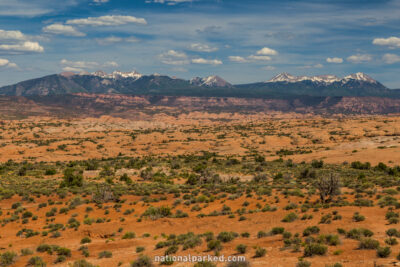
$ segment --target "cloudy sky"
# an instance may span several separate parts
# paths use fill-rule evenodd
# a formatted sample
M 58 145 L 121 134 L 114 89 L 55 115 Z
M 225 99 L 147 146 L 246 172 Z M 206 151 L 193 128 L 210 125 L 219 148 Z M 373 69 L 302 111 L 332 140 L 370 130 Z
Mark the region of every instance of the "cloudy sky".
M 216 74 L 233 83 L 243 83 L 267 80 L 279 72 L 288 72 L 294 75 L 334 74 L 340 76 L 356 72 L 364 72 L 391 88 L 400 88 L 400 0 L 310 0 L 304 1 L 290 0 L 81 0 L 0 0 L 0 86 L 23 80 L 66 71 L 90 71 L 103 70 L 109 72 L 115 70 L 128 71 L 135 70 L 145 74 L 158 73 L 187 78 Z

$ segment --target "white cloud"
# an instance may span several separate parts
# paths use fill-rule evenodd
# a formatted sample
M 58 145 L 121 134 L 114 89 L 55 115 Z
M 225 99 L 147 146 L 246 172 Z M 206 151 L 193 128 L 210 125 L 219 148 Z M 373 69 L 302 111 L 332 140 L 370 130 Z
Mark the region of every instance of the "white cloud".
M 11 53 L 15 53 L 32 52 L 43 52 L 44 50 L 44 48 L 37 42 L 26 41 L 24 42 L 23 42 L 15 44 L 1 44 L 0 47 L 0 51 Z
M 330 63 L 334 63 L 338 64 L 343 63 L 343 59 L 338 57 L 331 57 L 333 58 L 328 57 L 327 59 L 326 57 L 326 62 Z
M 93 0 L 94 3 L 105 3 L 109 2 L 109 0 Z
M 84 70 L 84 69 L 72 67 L 66 66 L 67 67 L 63 67 L 62 70 L 66 72 L 83 72 Z
M 218 50 L 218 48 L 216 47 L 212 47 L 206 44 L 194 43 L 190 45 L 190 49 L 194 51 L 203 52 L 213 52 Z
M 319 68 L 323 68 L 324 66 L 322 64 L 318 63 L 319 64 L 310 65 L 306 65 L 297 67 L 297 68 L 302 69 L 306 69 Z
M 275 50 L 267 47 L 263 47 L 261 50 L 257 51 L 257 53 L 255 54 L 260 55 L 269 56 L 273 55 L 277 55 L 279 53 Z
M 104 67 L 118 67 L 119 66 L 118 63 L 117 63 L 114 61 L 109 61 L 103 64 Z
M 348 57 L 347 60 L 348 61 L 352 63 L 364 63 L 368 62 L 372 60 L 372 56 L 367 54 L 357 54 Z
M 105 15 L 107 16 L 94 17 L 90 17 L 82 19 L 76 19 L 68 20 L 67 19 L 66 24 L 78 25 L 83 26 L 89 25 L 87 26 L 115 26 L 122 25 L 130 23 L 145 24 L 147 24 L 147 21 L 143 18 L 139 18 L 132 16 L 110 15 Z
M 400 62 L 400 56 L 395 54 L 391 54 L 387 53 L 388 54 L 385 54 L 382 58 L 384 62 L 388 64 L 392 64 Z
M 187 56 L 184 52 L 179 52 L 174 50 L 170 50 L 166 52 L 159 55 L 159 59 L 160 58 L 162 63 L 170 65 L 185 65 L 190 63 Z
M 249 61 L 245 58 L 240 56 L 229 56 L 229 58 L 228 56 L 229 60 L 233 62 L 244 63 L 248 62 Z
M 139 41 L 136 37 L 130 36 L 132 37 L 123 37 L 109 36 L 111 37 L 101 38 L 97 38 L 96 41 L 101 45 L 108 45 L 116 43 L 128 42 L 129 43 L 137 42 Z
M 262 68 L 263 70 L 272 71 L 276 69 L 275 67 L 271 66 L 266 66 Z
M 375 45 L 388 46 L 392 48 L 400 48 L 400 38 L 396 37 L 391 37 L 387 38 L 376 38 L 373 40 L 373 44 Z
M 0 40 L 4 41 L 5 40 L 11 40 L 16 41 L 14 40 L 21 41 L 26 40 L 27 38 L 22 32 L 18 31 L 12 31 L 0 30 Z
M 0 68 L 6 67 L 7 68 L 16 68 L 18 67 L 17 64 L 13 63 L 14 62 L 11 62 L 7 59 L 0 58 Z
M 91 61 L 71 61 L 66 59 L 62 59 L 59 63 L 63 66 L 63 70 L 66 71 L 80 72 L 89 69 L 94 69 L 104 67 L 118 67 L 117 63 L 113 61 L 106 62 L 102 64 L 97 62 Z
M 44 48 L 37 42 L 33 41 L 29 41 L 30 37 L 17 30 L 18 31 L 9 31 L 0 29 L 0 50 L 2 53 L 13 54 L 19 54 L 33 52 L 43 52 Z
M 193 2 L 193 0 L 147 0 L 144 2 L 149 3 L 157 3 L 171 5 L 175 5 L 180 3 Z
M 222 61 L 221 61 L 217 59 L 210 59 L 198 58 L 194 58 L 196 59 L 192 59 L 192 63 L 197 64 L 204 64 L 215 65 L 219 65 L 223 64 Z
M 74 28 L 73 26 L 60 24 L 56 23 L 57 24 L 52 24 L 47 26 L 42 29 L 45 33 L 57 34 L 69 36 L 74 36 L 81 37 L 86 35 L 86 34 L 79 31 Z
M 272 58 L 270 56 L 262 55 L 250 55 L 248 58 L 248 59 L 256 61 L 270 61 Z

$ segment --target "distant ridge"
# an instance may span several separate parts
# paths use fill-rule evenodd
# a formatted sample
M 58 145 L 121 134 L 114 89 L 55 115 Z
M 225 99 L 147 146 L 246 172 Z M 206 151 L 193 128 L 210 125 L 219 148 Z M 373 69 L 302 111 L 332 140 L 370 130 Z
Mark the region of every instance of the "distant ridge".
M 32 96 L 61 95 L 79 93 L 104 94 L 149 95 L 184 96 L 217 97 L 240 97 L 263 98 L 279 98 L 291 96 L 365 96 L 388 97 L 400 97 L 400 91 L 389 89 L 366 74 L 360 72 L 346 76 L 342 78 L 332 75 L 308 76 L 294 76 L 288 73 L 282 73 L 264 82 L 237 85 L 233 85 L 217 75 L 212 75 L 204 78 L 198 77 L 188 80 L 158 74 L 144 75 L 136 71 L 128 72 L 115 71 L 111 73 L 98 71 L 91 73 L 85 72 L 79 73 L 65 72 L 25 81 L 12 85 L 0 87 L 0 95 L 19 96 Z

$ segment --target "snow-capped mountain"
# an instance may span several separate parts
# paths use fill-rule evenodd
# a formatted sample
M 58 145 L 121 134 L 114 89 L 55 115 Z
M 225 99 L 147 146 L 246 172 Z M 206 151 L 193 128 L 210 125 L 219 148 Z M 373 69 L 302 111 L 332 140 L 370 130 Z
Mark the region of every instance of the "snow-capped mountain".
M 344 77 L 342 80 L 348 81 L 350 80 L 365 81 L 363 82 L 376 83 L 374 84 L 378 83 L 378 82 L 366 74 L 361 72 L 357 72 L 359 73 L 351 74 L 349 75 Z
M 109 74 L 105 72 L 100 70 L 101 71 L 97 71 L 90 74 L 89 75 L 97 76 L 103 78 L 113 79 L 128 78 L 132 78 L 136 80 L 142 77 L 143 75 L 134 70 L 135 71 L 129 72 L 113 71 L 113 72 Z M 84 75 L 87 75 L 85 72 Z
M 198 77 L 188 80 L 157 74 L 144 75 L 135 71 L 129 72 L 116 71 L 109 73 L 99 71 L 91 73 L 85 72 L 77 74 L 71 72 L 51 75 L 18 83 L 0 88 L 0 95 L 26 96 L 35 95 L 61 95 L 79 93 L 108 94 L 147 95 L 184 96 L 229 97 L 249 97 L 253 98 L 305 96 L 376 96 L 395 97 L 400 96 L 400 91 L 390 90 L 380 83 L 363 73 L 356 73 L 340 78 L 333 75 L 305 76 L 296 76 L 286 73 L 279 74 L 267 82 L 233 85 L 218 76 L 214 75 L 203 78 Z
M 220 77 L 216 75 L 210 75 L 212 76 L 204 77 L 205 78 L 196 77 L 190 80 L 190 84 L 198 86 L 215 87 L 231 87 L 232 85 L 225 80 Z
M 277 75 L 266 82 L 267 83 L 283 82 L 290 83 L 295 83 L 305 81 L 309 81 L 319 83 L 331 84 L 337 82 L 346 83 L 353 80 L 356 81 L 372 83 L 376 84 L 378 82 L 369 76 L 363 73 L 359 72 L 354 74 L 343 77 L 345 78 L 340 78 L 334 75 L 330 75 L 308 76 L 294 76 L 288 73 L 282 73 Z

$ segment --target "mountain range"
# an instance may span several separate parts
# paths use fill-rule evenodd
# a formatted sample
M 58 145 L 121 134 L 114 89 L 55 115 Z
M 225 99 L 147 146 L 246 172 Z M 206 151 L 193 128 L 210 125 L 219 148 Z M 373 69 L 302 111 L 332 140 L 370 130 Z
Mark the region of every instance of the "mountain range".
M 144 75 L 137 72 L 125 72 L 115 71 L 111 73 L 97 71 L 92 73 L 84 72 L 78 74 L 70 72 L 60 73 L 25 81 L 12 85 L 0 87 L 0 95 L 17 96 L 48 96 L 80 93 L 101 94 L 148 95 L 181 96 L 222 97 L 267 98 L 279 98 L 293 96 L 364 96 L 387 97 L 396 98 L 400 97 L 400 90 L 391 90 L 364 73 L 355 73 L 342 78 L 332 75 L 310 76 L 296 76 L 286 73 L 282 73 L 265 82 L 234 85 L 215 75 L 209 76 L 204 78 L 198 77 L 188 80 L 158 74 Z

